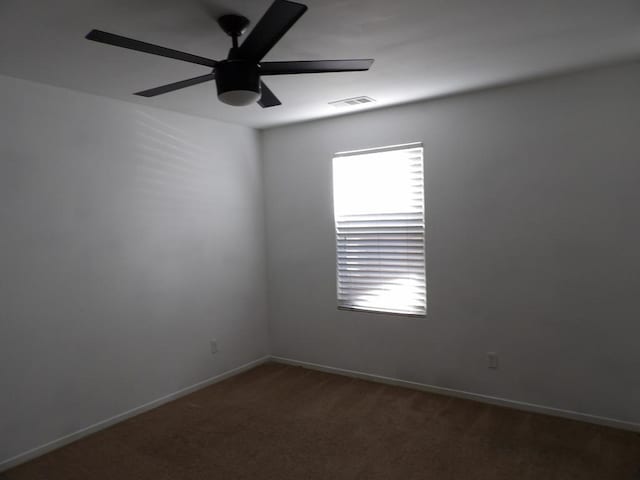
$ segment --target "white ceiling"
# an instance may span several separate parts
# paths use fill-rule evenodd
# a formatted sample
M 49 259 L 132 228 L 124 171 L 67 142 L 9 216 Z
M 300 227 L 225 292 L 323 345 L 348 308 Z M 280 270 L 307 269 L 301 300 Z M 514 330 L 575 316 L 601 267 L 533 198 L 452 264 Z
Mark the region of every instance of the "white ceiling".
M 123 100 L 260 128 L 344 113 L 326 102 L 361 95 L 376 98 L 378 107 L 433 97 L 640 56 L 640 2 L 633 0 L 300 0 L 310 8 L 264 60 L 376 58 L 370 72 L 269 77 L 264 79 L 284 105 L 264 110 L 257 106 L 231 107 L 217 102 L 214 83 L 207 83 L 146 100 L 130 93 L 209 72 L 207 68 L 87 41 L 83 37 L 92 27 L 215 59 L 225 58 L 231 42 L 213 20 L 221 14 L 233 12 L 247 15 L 255 24 L 272 0 L 1 0 L 0 5 L 0 73 Z

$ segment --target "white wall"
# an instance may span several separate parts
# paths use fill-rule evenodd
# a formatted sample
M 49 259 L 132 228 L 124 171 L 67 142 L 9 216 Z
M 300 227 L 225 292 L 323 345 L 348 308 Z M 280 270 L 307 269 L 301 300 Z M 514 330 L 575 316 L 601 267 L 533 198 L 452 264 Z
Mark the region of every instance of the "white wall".
M 258 134 L 250 129 L 181 115 L 0 76 L 0 461 L 268 354 L 266 318 L 264 224 Z M 217 337 L 220 352 L 214 357 L 210 354 L 208 340 Z
M 268 130 L 263 133 L 267 221 L 270 321 L 273 355 L 633 422 L 640 422 L 640 214 L 640 65 L 636 63 L 437 100 Z M 428 317 L 424 319 L 339 311 L 335 307 L 335 261 L 331 187 L 331 158 L 333 152 L 417 141 L 424 141 L 426 170 Z M 501 367 L 495 371 L 487 369 L 486 351 L 498 351 Z

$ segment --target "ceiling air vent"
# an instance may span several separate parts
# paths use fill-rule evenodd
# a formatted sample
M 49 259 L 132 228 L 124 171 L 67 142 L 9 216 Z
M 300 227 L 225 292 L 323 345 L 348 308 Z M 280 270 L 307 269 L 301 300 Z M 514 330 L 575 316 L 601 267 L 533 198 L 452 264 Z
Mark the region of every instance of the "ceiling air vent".
M 337 108 L 352 107 L 361 105 L 376 102 L 373 98 L 365 96 L 356 97 L 350 98 L 329 102 L 329 104 Z

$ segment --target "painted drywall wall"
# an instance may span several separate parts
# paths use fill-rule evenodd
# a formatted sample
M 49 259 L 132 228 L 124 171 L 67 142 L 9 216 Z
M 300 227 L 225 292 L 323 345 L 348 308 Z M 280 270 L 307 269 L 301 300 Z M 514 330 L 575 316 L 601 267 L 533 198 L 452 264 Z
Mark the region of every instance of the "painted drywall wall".
M 265 176 L 271 347 L 273 354 L 288 358 L 632 422 L 640 422 L 640 301 L 640 214 L 640 65 L 635 63 L 409 105 L 263 131 L 263 152 Z M 424 143 L 427 226 L 428 315 L 424 319 L 336 310 L 335 260 L 330 161 L 334 152 L 420 141 Z M 499 369 L 487 369 L 488 351 L 499 353 Z
M 0 76 L 0 434 L 0 461 L 238 366 L 267 354 L 263 196 L 257 131 Z M 212 357 L 209 345 L 209 339 L 217 338 L 219 352 Z

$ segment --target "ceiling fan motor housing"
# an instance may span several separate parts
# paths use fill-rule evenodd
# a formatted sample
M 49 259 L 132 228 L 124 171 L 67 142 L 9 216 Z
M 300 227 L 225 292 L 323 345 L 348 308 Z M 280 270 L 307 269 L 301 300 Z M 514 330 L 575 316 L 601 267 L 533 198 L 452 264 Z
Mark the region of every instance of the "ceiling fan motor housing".
M 232 60 L 224 60 L 218 63 L 215 68 L 216 82 L 218 97 L 222 102 L 236 106 L 248 105 L 255 102 L 261 98 L 259 67 L 255 62 L 244 60 Z

